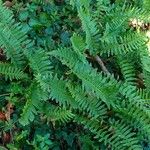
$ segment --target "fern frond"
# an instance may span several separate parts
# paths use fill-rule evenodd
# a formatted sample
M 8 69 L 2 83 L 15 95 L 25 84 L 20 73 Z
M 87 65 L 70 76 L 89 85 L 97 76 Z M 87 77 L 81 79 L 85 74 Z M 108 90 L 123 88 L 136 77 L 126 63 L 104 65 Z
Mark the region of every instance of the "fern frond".
M 11 61 L 15 66 L 20 67 L 20 65 L 22 65 L 24 61 L 23 55 L 21 51 L 20 50 L 23 48 L 19 47 L 19 50 L 17 49 L 18 45 L 17 47 L 14 43 L 16 43 L 12 38 L 13 35 L 10 32 L 9 34 L 9 30 L 5 27 L 4 29 L 3 26 L 2 27 L 0 23 L 0 48 L 1 46 L 6 54 L 7 58 L 7 59 L 11 59 Z
M 144 108 L 140 108 L 140 106 L 137 106 L 133 103 L 128 103 L 127 105 L 122 103 L 122 107 L 120 104 L 117 111 L 117 108 L 116 110 L 121 118 L 126 122 L 130 123 L 132 127 L 133 126 L 136 130 L 137 129 L 144 135 L 150 139 L 150 116 L 149 112 L 145 109 Z
M 141 104 L 142 102 L 144 107 L 145 105 L 145 110 L 146 108 L 149 112 L 150 104 L 150 91 L 149 91 L 146 89 L 139 89 L 139 92 L 138 93 L 141 98 Z
M 31 61 L 30 65 L 34 72 L 35 76 L 38 74 L 43 75 L 41 76 L 45 75 L 50 74 L 52 66 L 51 67 L 51 63 L 49 57 L 44 50 L 40 49 L 38 50 L 34 53 L 32 54 L 30 58 L 30 63 Z
M 109 126 L 106 124 L 102 125 L 98 120 L 90 118 L 90 119 L 85 118 L 81 116 L 76 116 L 74 120 L 78 123 L 84 125 L 84 128 L 89 130 L 96 136 L 94 137 L 100 141 L 98 142 L 104 142 L 105 145 L 110 147 L 115 150 L 120 150 L 133 149 L 142 150 L 142 148 L 138 143 L 138 139 L 134 137 L 135 135 L 136 134 L 131 132 L 132 129 L 128 126 L 122 122 L 116 121 L 110 124 L 110 126 Z
M 51 98 L 56 100 L 56 102 L 59 102 L 60 107 L 61 106 L 65 106 L 69 105 L 67 106 L 71 105 L 72 108 L 74 108 L 76 104 L 74 100 L 67 90 L 66 86 L 66 82 L 63 80 L 58 80 L 57 76 L 56 78 L 55 76 L 51 81 L 50 85 L 51 89 L 50 94 Z
M 78 14 L 80 18 L 82 23 L 82 27 L 84 31 L 86 34 L 86 41 L 87 49 L 89 49 L 90 53 L 95 55 L 96 53 L 96 51 L 98 47 L 97 43 L 95 42 L 99 37 L 98 33 L 99 31 L 98 27 L 97 29 L 97 24 L 95 20 L 93 19 L 92 18 L 90 14 L 90 10 L 88 6 L 89 6 L 90 1 L 88 1 L 83 5 L 84 7 L 83 9 L 82 4 L 78 9 Z
M 43 95 L 43 91 L 39 88 L 37 84 L 33 82 L 29 88 L 28 90 L 27 88 L 26 99 L 27 100 L 22 112 L 21 117 L 19 120 L 19 121 L 23 126 L 27 125 L 34 120 L 35 116 L 36 114 L 37 116 L 37 109 L 40 108 L 41 102 L 47 100 L 48 98 L 48 93 L 44 92 L 44 93 Z
M 100 118 L 104 117 L 107 111 L 106 110 L 106 106 L 103 104 L 102 103 L 100 100 L 91 95 L 87 95 L 80 86 L 74 86 L 70 84 L 68 84 L 68 88 L 72 96 L 78 104 L 78 109 L 84 111 L 86 111 L 90 117 L 96 118 L 98 117 L 102 117 Z
M 148 72 L 150 73 L 150 66 L 149 68 L 150 64 L 150 56 L 143 56 L 141 59 L 143 65 L 143 69 Z
M 37 111 L 35 105 L 34 107 L 34 102 L 30 99 L 28 100 L 27 101 L 25 107 L 24 105 L 23 113 L 21 115 L 21 119 L 20 117 L 19 121 L 23 126 L 27 125 L 35 119 L 35 115 L 37 115 Z M 40 104 L 36 102 L 35 104 Z
M 16 24 L 14 18 L 13 20 L 13 15 L 11 11 L 1 4 L 0 5 L 0 46 L 4 51 L 6 53 L 7 59 L 11 59 L 11 62 L 16 66 L 20 68 L 21 67 L 25 64 L 25 59 L 24 54 L 23 54 L 26 48 L 31 46 L 31 41 L 27 39 L 27 36 L 25 30 L 24 32 L 20 24 Z
M 102 37 L 101 42 L 102 40 L 103 47 L 103 51 L 102 49 L 101 54 L 106 53 L 108 56 L 113 55 L 119 56 L 120 55 L 124 55 L 128 53 L 135 52 L 133 51 L 138 51 L 139 49 L 144 48 L 143 45 L 146 42 L 143 39 L 143 37 L 138 35 L 138 34 L 127 32 L 129 33 L 122 36 L 119 36 L 117 32 L 117 34 L 115 37 L 114 33 L 112 37 L 110 34 L 111 38 L 106 37 Z M 111 31 L 110 33 L 112 33 Z M 114 39 L 111 39 L 112 38 Z
M 147 21 L 146 22 L 150 20 L 150 16 L 148 11 L 145 9 L 140 8 L 136 7 L 133 7 L 131 6 L 127 8 L 126 11 L 128 15 L 130 18 L 135 18 L 143 21 Z
M 104 105 L 103 105 L 99 99 L 94 98 L 91 96 L 86 96 L 82 89 L 82 88 L 77 86 L 76 88 L 67 83 L 69 81 L 61 80 L 63 79 L 58 79 L 56 75 L 55 77 L 50 76 L 42 80 L 44 82 L 43 85 L 45 87 L 41 89 L 49 90 L 50 94 L 50 98 L 56 101 L 61 106 L 65 108 L 70 107 L 74 109 L 75 110 L 77 109 L 81 111 L 88 111 L 86 112 L 90 114 L 88 115 L 91 115 L 95 117 L 102 116 L 106 113 L 106 109 Z
M 127 99 L 131 102 L 135 104 L 139 105 L 141 100 L 140 96 L 138 95 L 137 88 L 135 86 L 129 85 L 129 84 L 125 82 L 125 83 L 122 84 L 119 89 L 119 93 L 120 93 Z
M 126 82 L 127 82 L 131 85 L 136 85 L 135 81 L 136 81 L 135 75 L 136 77 L 135 73 L 135 69 L 134 66 L 130 60 L 124 59 L 122 57 L 118 59 L 118 63 L 120 66 L 121 71 L 123 75 L 123 77 L 125 81 Z
M 147 10 L 150 10 L 150 1 L 148 0 L 144 0 L 143 3 L 143 8 Z
M 43 107 L 44 116 L 50 121 L 55 122 L 66 123 L 73 119 L 75 115 L 73 114 L 71 110 L 68 110 L 64 108 L 53 106 L 50 104 L 46 104 L 50 106 L 48 107 L 49 106 Z
M 148 89 L 139 89 L 139 92 L 138 92 L 141 98 L 145 100 L 150 100 L 150 92 L 148 91 L 146 90 Z
M 62 63 L 71 67 L 74 67 L 76 63 L 77 62 L 81 60 L 78 58 L 78 54 L 74 52 L 73 52 L 71 48 L 61 48 L 59 49 L 48 53 L 48 54 L 57 58 L 60 58 Z M 70 52 L 71 50 L 71 54 Z M 73 57 L 70 57 L 71 56 Z M 61 59 L 62 58 L 64 59 Z
M 27 74 L 26 74 L 18 68 L 9 64 L 4 63 L 0 63 L 0 74 L 4 75 L 5 79 L 13 80 L 14 79 L 18 79 L 16 80 L 23 79 L 27 79 L 28 78 Z
M 85 58 L 81 55 L 85 52 L 86 47 L 85 43 L 82 38 L 78 35 L 74 33 L 72 37 L 71 38 L 72 45 L 74 50 L 83 62 L 84 60 L 85 62 Z
M 39 78 L 36 80 L 40 81 L 40 85 L 43 90 L 48 92 L 50 93 L 50 97 L 51 99 L 56 101 L 61 106 L 66 108 L 67 107 L 71 106 L 72 108 L 76 107 L 76 103 L 67 89 L 66 85 L 66 81 L 62 79 L 58 79 L 58 77 L 56 76 L 53 77 L 52 75 L 43 76 L 39 76 L 38 74 L 37 78 Z
M 123 27 L 123 23 L 127 20 L 123 19 L 122 19 L 108 23 L 106 23 L 105 28 L 103 35 L 100 40 L 104 43 L 105 43 L 105 42 L 109 44 L 110 43 L 117 43 L 117 38 L 120 37 L 120 33 L 125 30 Z
M 143 73 L 144 83 L 145 85 L 147 90 L 150 92 L 150 81 L 149 83 L 150 76 L 150 72 L 148 72 L 144 70 L 143 69 Z
M 97 73 L 97 71 L 91 67 L 91 65 L 86 62 L 83 63 L 79 61 L 78 56 L 72 51 L 71 50 L 69 51 L 66 49 L 59 49 L 61 50 L 51 52 L 50 54 L 58 58 L 70 68 L 72 72 L 78 76 L 78 78 L 82 80 L 83 86 L 91 89 L 96 94 L 98 98 L 101 98 L 109 107 L 111 103 L 113 105 L 113 99 L 115 99 L 116 93 L 116 85 L 113 84 L 109 78 L 105 77 L 103 77 L 103 75 L 99 73 Z M 72 56 L 72 58 L 71 59 L 66 56 Z M 111 90 L 111 95 L 110 93 Z M 75 60 L 77 61 L 74 61 Z M 114 83 L 114 80 L 113 81 Z M 112 101 L 109 101 L 110 100 Z

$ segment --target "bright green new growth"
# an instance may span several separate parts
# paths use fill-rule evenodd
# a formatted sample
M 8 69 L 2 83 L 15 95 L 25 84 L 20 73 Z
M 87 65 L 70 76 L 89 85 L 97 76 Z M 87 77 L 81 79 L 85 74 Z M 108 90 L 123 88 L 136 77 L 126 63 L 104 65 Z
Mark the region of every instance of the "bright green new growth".
M 150 141 L 150 113 L 147 106 L 150 105 L 149 99 L 150 85 L 150 69 L 149 65 L 150 61 L 150 56 L 147 47 L 147 38 L 143 32 L 133 31 L 129 25 L 130 19 L 134 18 L 146 20 L 150 18 L 147 14 L 147 10 L 149 3 L 145 1 L 144 6 L 142 10 L 131 6 L 121 5 L 116 2 L 113 6 L 109 1 L 101 0 L 97 0 L 94 8 L 90 7 L 90 1 L 79 0 L 75 2 L 72 0 L 71 3 L 77 10 L 82 24 L 83 34 L 75 33 L 71 38 L 72 47 L 62 47 L 52 51 L 48 52 L 43 49 L 34 47 L 24 31 L 22 29 L 21 25 L 14 23 L 11 11 L 0 5 L 0 46 L 4 51 L 8 60 L 8 64 L 0 62 L 0 74 L 11 81 L 8 83 L 14 82 L 26 88 L 26 92 L 22 94 L 22 99 L 24 106 L 20 116 L 19 123 L 24 126 L 29 125 L 39 115 L 50 122 L 63 125 L 72 121 L 84 127 L 85 131 L 88 130 L 97 141 L 114 150 L 142 150 L 141 141 L 141 136 Z M 98 55 L 103 58 L 112 57 L 115 64 L 120 70 L 120 74 L 115 72 L 109 68 L 109 74 L 104 73 L 100 68 L 96 69 L 88 58 Z M 55 74 L 54 69 L 56 67 L 52 60 L 60 60 L 62 66 L 67 68 L 67 72 L 61 70 L 61 75 Z M 143 89 L 138 88 L 137 81 L 137 76 L 138 68 L 140 68 L 145 82 Z M 15 95 L 17 93 L 11 93 Z

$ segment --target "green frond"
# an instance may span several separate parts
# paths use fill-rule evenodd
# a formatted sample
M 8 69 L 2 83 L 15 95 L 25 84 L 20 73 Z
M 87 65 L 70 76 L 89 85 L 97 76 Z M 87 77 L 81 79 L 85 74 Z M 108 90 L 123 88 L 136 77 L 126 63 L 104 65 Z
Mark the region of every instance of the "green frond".
M 39 103 L 35 102 L 37 103 L 33 102 L 30 98 L 29 100 L 27 100 L 25 107 L 24 105 L 23 113 L 21 115 L 21 119 L 20 117 L 19 121 L 23 126 L 27 125 L 35 119 L 35 115 L 37 115 L 37 111 L 35 105 L 34 107 L 34 103 L 37 104 Z
M 37 74 L 35 78 L 37 82 L 38 84 L 39 82 L 39 85 L 43 91 L 50 92 L 50 84 L 49 84 L 52 78 L 52 75 L 51 74 L 47 74 L 43 76 L 41 74 Z
M 56 102 L 58 102 L 60 106 L 62 106 L 66 107 L 71 105 L 72 108 L 76 107 L 76 104 L 70 93 L 68 91 L 66 87 L 66 81 L 62 80 L 58 80 L 58 79 L 59 78 L 55 77 L 53 78 L 52 79 L 50 85 L 51 90 L 50 91 L 50 96 L 51 98 L 56 100 Z
M 110 147 L 115 150 L 124 150 L 131 149 L 142 150 L 142 147 L 139 145 L 138 140 L 135 136 L 135 133 L 130 131 L 132 131 L 132 129 L 130 127 L 122 122 L 117 121 L 113 122 L 115 121 L 110 122 L 110 125 L 104 124 L 103 126 L 98 120 L 90 118 L 88 119 L 84 117 L 78 116 L 76 116 L 74 120 L 78 123 L 84 125 L 84 128 L 89 130 L 96 136 L 94 137 L 100 141 L 98 142 L 104 142 L 105 145 Z
M 110 141 L 114 139 L 117 136 L 119 136 L 120 139 L 122 139 L 118 141 L 118 145 L 119 147 L 119 142 L 121 141 L 121 145 L 125 146 L 123 147 L 128 147 L 128 149 L 138 150 L 142 150 L 143 149 L 139 142 L 138 138 L 136 137 L 136 133 L 134 132 L 133 131 L 131 127 L 125 123 L 126 122 L 120 121 L 110 120 L 110 126 L 112 126 L 108 129 L 114 130 L 114 131 L 116 135 L 114 135 L 109 139 Z
M 65 80 L 59 79 L 55 76 L 55 77 L 50 76 L 46 78 L 41 78 L 43 82 L 43 86 L 40 87 L 44 87 L 42 89 L 48 90 L 50 93 L 50 97 L 51 99 L 56 101 L 61 106 L 65 108 L 70 107 L 71 107 L 76 110 L 77 109 L 81 110 L 82 112 L 83 110 L 90 114 L 91 115 L 95 117 L 102 116 L 106 113 L 106 109 L 104 105 L 100 100 L 92 97 L 93 96 L 88 95 L 86 96 L 81 87 L 78 87 L 78 86 L 75 88 L 66 82 Z M 41 81 L 40 83 L 42 83 Z
M 120 93 L 127 99 L 131 102 L 138 105 L 139 104 L 140 104 L 141 99 L 139 95 L 138 96 L 137 88 L 136 87 L 125 82 L 125 83 L 122 84 L 119 88 L 119 93 Z
M 148 22 L 149 20 L 150 22 L 150 17 L 149 12 L 145 9 L 140 8 L 136 7 L 131 7 L 133 8 L 129 7 L 127 10 L 127 12 L 130 17 L 130 18 L 134 18 L 144 21 Z
M 73 108 L 75 107 L 76 109 L 76 103 L 67 89 L 66 84 L 67 82 L 66 81 L 62 79 L 58 79 L 57 76 L 48 75 L 46 76 L 38 76 L 38 79 L 36 80 L 40 81 L 40 85 L 43 90 L 48 92 L 50 93 L 50 97 L 51 99 L 56 101 L 61 106 L 65 108 L 71 106 Z
M 81 60 L 85 61 L 85 59 L 82 55 L 85 51 L 86 50 L 86 46 L 84 40 L 82 39 L 83 38 L 78 35 L 74 33 L 72 37 L 71 38 L 72 45 L 75 52 L 77 53 Z
M 87 11 L 88 11 L 90 7 L 89 8 L 91 0 L 70 0 L 70 4 L 74 7 L 77 7 L 77 9 L 80 9 L 80 7 L 84 7 L 86 10 Z
M 139 92 L 138 92 L 140 96 L 143 100 L 150 100 L 150 92 L 146 89 L 139 89 Z
M 71 110 L 66 110 L 68 109 L 64 108 L 53 106 L 50 104 L 46 104 L 50 106 L 49 107 L 47 106 L 43 107 L 43 111 L 44 115 L 47 119 L 49 121 L 55 122 L 66 123 L 73 119 L 75 115 L 73 114 Z
M 39 74 L 43 76 L 44 75 L 50 74 L 51 72 L 52 67 L 51 64 L 49 57 L 45 51 L 41 49 L 38 50 L 30 56 L 30 63 L 31 61 L 30 65 L 34 72 L 34 74 L 35 76 Z
M 141 98 L 141 104 L 142 102 L 144 107 L 145 105 L 145 109 L 149 110 L 150 106 L 150 91 L 149 91 L 146 89 L 139 89 L 139 92 L 138 93 Z
M 48 95 L 45 91 L 43 94 L 43 92 L 38 86 L 36 83 L 34 83 L 28 88 L 30 89 L 27 89 L 26 97 L 25 97 L 26 99 L 24 100 L 27 100 L 22 112 L 21 117 L 19 120 L 19 121 L 23 126 L 27 125 L 34 120 L 35 116 L 36 114 L 37 116 L 37 111 L 40 107 L 41 106 L 41 102 L 46 100 L 48 99 Z
M 113 84 L 109 78 L 105 77 L 101 74 L 99 73 L 94 69 L 93 69 L 91 65 L 86 62 L 83 63 L 79 61 L 78 56 L 75 55 L 73 51 L 67 51 L 67 49 L 61 49 L 63 50 L 54 51 L 50 53 L 50 54 L 59 58 L 62 63 L 64 63 L 70 68 L 73 73 L 77 75 L 78 78 L 82 80 L 83 86 L 86 87 L 94 92 L 96 92 L 95 93 L 97 97 L 102 99 L 108 106 L 113 105 L 113 100 L 116 99 L 116 85 Z M 69 57 L 68 57 L 66 56 L 72 56 L 71 60 Z M 75 58 L 78 61 L 74 61 Z M 110 93 L 111 90 L 111 95 Z
M 13 39 L 13 34 L 10 33 L 8 28 L 6 27 L 4 28 L 0 23 L 0 47 L 2 47 L 2 48 L 6 54 L 7 58 L 7 59 L 11 59 L 11 61 L 15 66 L 20 67 L 24 62 L 23 53 L 21 51 L 22 48 L 21 47 L 17 48 L 19 47 L 13 43 L 16 43 L 17 39 L 15 42 Z
M 114 17 L 111 19 L 116 19 L 119 18 L 117 17 L 122 18 L 120 17 L 128 19 L 129 22 L 131 18 L 132 20 L 133 18 L 145 21 L 145 20 L 149 19 L 147 18 L 148 16 L 148 12 L 144 9 L 140 8 L 137 6 L 136 5 L 134 6 L 131 4 L 126 5 L 125 3 L 121 6 L 117 4 L 116 3 L 116 7 L 111 6 L 114 8 L 110 9 L 109 14 L 109 15 Z M 126 23 L 128 23 L 127 21 Z M 118 13 L 119 12 L 121 13 Z
M 129 32 L 127 32 L 129 33 L 122 36 L 118 35 L 118 33 L 116 33 L 116 37 L 114 33 L 113 32 L 113 36 L 109 35 L 112 37 L 104 37 L 106 36 L 105 34 L 103 38 L 102 36 L 101 42 L 102 40 L 103 50 L 101 52 L 101 53 L 105 53 L 109 55 L 107 56 L 114 55 L 118 56 L 120 55 L 124 55 L 128 53 L 134 52 L 144 48 L 143 45 L 145 42 L 143 38 L 143 37 L 138 34 L 133 33 Z M 110 34 L 112 34 L 111 30 L 110 32 L 109 30 Z M 109 36 L 108 34 L 107 36 Z
M 150 9 L 150 1 L 148 0 L 143 0 L 143 8 L 149 11 Z
M 53 56 L 57 58 L 60 58 L 62 63 L 66 65 L 66 64 L 71 67 L 74 67 L 76 64 L 76 62 L 80 61 L 80 60 L 77 53 L 76 53 L 70 48 L 61 48 L 59 49 L 48 53 L 48 54 Z M 70 57 L 71 56 L 73 57 Z M 64 59 L 61 59 L 62 58 Z
M 150 72 L 144 71 L 143 72 L 144 83 L 145 85 L 147 90 L 150 92 L 150 81 L 149 83 L 150 76 Z
M 149 68 L 150 64 L 150 56 L 144 56 L 140 59 L 142 60 L 143 68 L 144 70 L 150 73 L 150 66 Z
M 95 98 L 94 95 L 90 95 L 89 93 L 89 95 L 83 91 L 83 89 L 79 86 L 74 86 L 70 84 L 68 84 L 68 88 L 70 93 L 71 93 L 72 97 L 74 98 L 78 105 L 78 109 L 84 111 L 86 111 L 90 117 L 98 118 L 99 117 L 103 117 L 106 115 L 107 109 L 106 111 L 106 106 L 103 104 L 102 103 L 99 99 Z
M 24 54 L 23 54 L 26 48 L 24 47 L 28 47 L 31 46 L 30 41 L 31 40 L 27 40 L 27 36 L 25 30 L 24 32 L 20 24 L 16 24 L 11 11 L 1 4 L 0 5 L 0 46 L 4 51 L 6 53 L 7 59 L 11 59 L 11 61 L 14 65 L 18 67 L 22 67 L 25 63 L 25 59 Z
M 36 80 L 39 84 L 41 87 L 43 91 L 48 92 L 50 88 L 48 84 L 50 83 L 51 76 L 52 70 L 52 68 L 49 56 L 47 54 L 43 49 L 40 49 L 38 50 L 29 57 L 30 62 L 30 66 L 33 71 L 33 75 L 34 75 Z
M 27 74 L 26 74 L 21 70 L 15 66 L 11 65 L 12 64 L 0 63 L 0 74 L 2 74 L 5 78 L 6 79 L 12 80 L 15 79 L 19 80 L 20 79 L 24 79 L 28 78 Z
M 120 67 L 121 71 L 123 75 L 123 77 L 125 81 L 126 82 L 127 82 L 131 85 L 136 85 L 136 81 L 135 83 L 136 79 L 135 69 L 134 65 L 130 60 L 124 59 L 122 57 L 118 59 L 118 63 Z
M 81 9 L 79 12 L 79 16 L 82 22 L 82 25 L 83 29 L 86 33 L 86 39 L 87 49 L 89 49 L 92 55 L 93 54 L 97 51 L 97 49 L 98 47 L 95 41 L 97 37 L 98 31 L 97 27 L 96 26 L 96 21 L 95 23 L 93 19 L 92 21 L 92 18 Z
M 125 103 L 121 105 L 119 105 L 118 110 L 116 109 L 117 112 L 122 119 L 123 120 L 126 122 L 130 123 L 130 125 L 134 127 L 136 129 L 137 129 L 144 135 L 150 139 L 150 115 L 148 111 L 142 107 L 142 108 L 139 106 L 137 106 L 133 103 L 129 103 L 126 105 Z
M 124 23 L 127 21 L 123 18 L 119 19 L 121 20 L 118 19 L 118 20 L 106 23 L 105 28 L 103 35 L 100 39 L 102 42 L 103 43 L 109 44 L 110 43 L 118 43 L 117 40 L 120 36 L 120 33 L 123 31 L 125 31 Z
M 86 48 L 89 49 L 90 53 L 92 54 L 96 54 L 97 49 L 98 47 L 95 41 L 98 39 L 96 38 L 99 38 L 98 32 L 100 31 L 98 30 L 96 21 L 93 19 L 92 18 L 90 14 L 89 9 L 87 6 L 88 3 L 89 6 L 89 2 L 85 2 L 87 3 L 84 10 L 81 6 L 83 5 L 81 5 L 78 9 L 78 14 L 82 23 L 82 27 L 84 31 L 86 34 L 86 46 L 87 44 Z

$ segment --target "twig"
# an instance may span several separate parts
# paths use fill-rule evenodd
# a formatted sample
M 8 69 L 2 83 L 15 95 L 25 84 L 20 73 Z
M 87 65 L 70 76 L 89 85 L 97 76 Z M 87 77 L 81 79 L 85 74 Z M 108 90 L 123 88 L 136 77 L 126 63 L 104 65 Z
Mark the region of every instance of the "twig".
M 11 95 L 9 94 L 11 93 L 7 93 L 5 94 L 1 94 L 0 97 L 5 96 Z
M 14 142 L 12 130 L 11 128 L 10 131 L 9 130 L 10 133 L 11 141 L 14 145 Z
M 98 63 L 103 71 L 105 72 L 103 73 L 109 74 L 110 74 L 110 73 L 106 67 L 101 59 L 97 54 L 94 58 Z

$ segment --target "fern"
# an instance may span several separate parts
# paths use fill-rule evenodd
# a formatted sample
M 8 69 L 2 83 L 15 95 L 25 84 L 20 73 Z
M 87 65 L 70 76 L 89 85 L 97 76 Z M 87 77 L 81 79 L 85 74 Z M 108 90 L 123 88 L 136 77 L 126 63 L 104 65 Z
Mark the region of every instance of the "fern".
M 2 47 L 5 53 L 6 53 L 7 59 L 11 59 L 11 61 L 14 65 L 18 67 L 22 67 L 25 63 L 25 58 L 23 53 L 25 52 L 27 47 L 31 47 L 32 44 L 31 43 L 27 38 L 26 32 L 24 31 L 23 30 L 20 24 L 15 24 L 15 20 L 13 18 L 12 12 L 5 7 L 1 5 L 0 6 L 0 21 L 1 19 L 0 26 L 0 43 L 1 49 Z M 0 3 L 2 3 L 1 1 Z
M 73 119 L 75 115 L 73 114 L 71 110 L 66 110 L 65 108 L 61 108 L 50 105 L 49 107 L 45 106 L 43 108 L 42 112 L 44 112 L 44 116 L 46 117 L 48 121 L 55 122 L 59 122 L 63 124 L 64 123 L 68 122 Z
M 32 83 L 30 87 L 27 90 L 27 92 L 25 96 L 26 100 L 27 100 L 23 109 L 23 112 L 22 112 L 20 120 L 19 120 L 21 124 L 25 126 L 26 125 L 33 121 L 35 117 L 36 114 L 37 116 L 37 109 L 39 109 L 42 101 L 44 101 L 48 99 L 48 95 L 46 93 L 42 94 L 43 91 L 40 89 L 36 83 Z
M 149 10 L 150 6 L 150 2 L 148 0 L 144 0 L 143 5 L 144 8 L 148 10 Z
M 50 95 L 52 99 L 55 98 L 57 103 L 58 101 L 60 105 L 61 106 L 66 106 L 74 103 L 74 98 L 73 100 L 71 96 L 67 91 L 66 86 L 66 82 L 62 80 L 58 80 L 56 77 L 52 79 L 51 84 L 51 90 Z M 72 106 L 73 108 L 73 105 Z
M 118 60 L 118 64 L 120 64 L 121 71 L 123 75 L 123 77 L 125 80 L 127 82 L 132 85 L 136 84 L 135 83 L 136 77 L 135 79 L 136 74 L 135 76 L 134 64 L 133 66 L 132 62 L 129 61 L 122 58 L 121 58 L 119 59 Z
M 51 68 L 52 68 L 50 60 L 48 56 L 44 51 L 45 50 L 40 49 L 35 52 L 37 53 L 33 53 L 29 58 L 29 59 L 31 63 L 30 62 L 31 67 L 34 72 L 35 76 L 37 75 L 41 75 L 43 76 L 49 74 L 50 74 Z
M 119 113 L 122 117 L 122 119 L 126 121 L 128 120 L 135 129 L 137 129 L 143 133 L 143 135 L 146 135 L 150 140 L 149 134 L 150 130 L 149 119 L 150 115 L 149 117 L 149 112 L 146 111 L 141 109 L 133 104 L 129 104 L 126 108 L 125 106 L 118 108 L 119 112 Z
M 90 1 L 88 0 L 87 2 L 81 1 L 80 0 L 77 4 L 78 8 L 77 6 L 78 10 L 78 14 L 81 19 L 83 29 L 86 33 L 86 44 L 87 49 L 89 49 L 92 54 L 96 54 L 95 53 L 97 49 L 97 45 L 95 41 L 97 37 L 98 38 L 99 38 L 97 25 L 96 22 L 95 23 L 93 19 L 92 21 L 92 17 L 91 17 L 89 9 Z M 82 8 L 83 7 L 85 8 Z
M 94 137 L 100 141 L 98 142 L 102 142 L 102 140 L 105 144 L 106 145 L 110 145 L 112 148 L 113 149 L 117 150 L 124 149 L 124 150 L 129 149 L 135 149 L 142 150 L 142 148 L 138 143 L 138 139 L 137 139 L 133 136 L 136 134 L 132 133 L 131 132 L 131 128 L 128 126 L 127 126 L 123 124 L 125 123 L 116 121 L 117 122 L 112 123 L 110 127 L 106 125 L 102 127 L 102 125 L 97 120 L 93 119 L 91 119 L 89 120 L 84 117 L 76 118 L 75 117 L 75 121 L 79 122 L 77 123 L 82 123 L 86 129 L 90 130 L 90 131 L 97 136 Z
M 14 139 L 14 142 L 20 143 L 23 141 L 28 141 L 27 149 L 39 146 L 28 147 L 29 144 L 36 134 L 42 131 L 41 137 L 44 135 L 44 131 L 51 134 L 49 138 L 52 143 L 50 149 L 62 142 L 72 132 L 75 139 L 68 139 L 73 141 L 67 141 L 69 148 L 74 147 L 70 144 L 78 143 L 77 149 L 81 147 L 80 143 L 87 144 L 83 139 L 85 137 L 90 143 L 92 148 L 99 149 L 104 146 L 103 149 L 122 150 L 142 150 L 143 148 L 141 143 L 147 140 L 150 141 L 150 115 L 149 111 L 150 105 L 149 101 L 150 97 L 150 85 L 149 52 L 147 46 L 147 38 L 144 32 L 137 27 L 133 30 L 132 23 L 132 19 L 139 19 L 145 21 L 149 21 L 148 6 L 148 2 L 145 0 L 144 3 L 130 2 L 130 4 L 121 0 L 109 1 L 111 0 L 99 0 L 95 1 L 89 0 L 71 0 L 70 2 L 73 6 L 81 22 L 81 30 L 69 31 L 73 34 L 70 40 L 70 44 L 66 47 L 62 47 L 63 43 L 54 49 L 47 49 L 47 47 L 37 47 L 32 40 L 28 40 L 27 32 L 23 30 L 21 25 L 14 20 L 12 11 L 8 9 L 0 3 L 0 46 L 8 59 L 0 62 L 0 72 L 1 76 L 0 80 L 1 86 L 2 101 L 1 108 L 5 108 L 5 103 L 9 101 L 15 105 L 17 110 L 15 111 L 10 120 L 5 122 L 14 121 L 11 126 L 13 131 L 14 125 L 20 129 L 14 133 L 17 134 L 21 130 L 29 132 L 29 136 L 33 135 L 29 141 L 26 136 L 21 134 L 21 141 Z M 139 74 L 144 77 L 139 79 L 144 85 L 141 86 L 136 78 Z M 99 55 L 103 64 L 99 63 L 94 57 Z M 44 1 L 37 1 L 38 4 L 44 4 L 44 8 L 47 9 Z M 108 71 L 104 72 L 101 65 L 105 65 Z M 53 18 L 55 21 L 62 15 L 57 18 Z M 16 123 L 16 118 L 20 121 Z M 63 128 L 65 131 L 65 137 L 63 132 Z M 68 147 L 62 148 L 67 149 Z
M 50 54 L 58 57 L 59 55 L 61 61 L 66 63 L 72 70 L 72 72 L 76 74 L 81 80 L 82 78 L 83 86 L 84 86 L 89 88 L 93 90 L 97 96 L 97 97 L 102 99 L 108 106 L 113 105 L 113 99 L 115 98 L 116 92 L 115 86 L 110 83 L 112 82 L 108 82 L 109 78 L 103 78 L 102 74 L 98 74 L 88 63 L 83 63 L 76 61 L 73 60 L 77 64 L 73 64 L 72 60 L 72 59 L 69 59 L 69 55 L 68 53 L 74 57 L 76 56 L 77 57 L 72 51 L 72 54 L 70 49 L 70 52 L 65 49 L 54 52 L 51 52 Z M 109 91 L 111 91 L 112 92 L 110 96 Z M 107 100 L 111 99 L 111 101 L 110 102 Z M 113 92 L 114 90 L 114 94 L 113 96 Z
M 12 65 L 4 63 L 0 63 L 0 74 L 4 75 L 5 78 L 11 80 L 15 79 L 19 80 L 20 79 L 27 79 L 28 77 L 28 75 L 24 73 L 24 72 Z
M 74 87 L 69 84 L 68 83 L 68 87 L 71 94 L 74 98 L 78 105 L 78 109 L 83 111 L 87 111 L 87 112 L 90 116 L 95 118 L 100 117 L 104 117 L 107 111 L 106 110 L 106 106 L 103 104 L 102 103 L 98 98 L 97 100 L 94 96 L 93 98 L 92 95 L 86 95 L 84 91 L 83 91 L 81 87 L 77 86 Z
M 104 49 L 105 50 L 100 53 L 104 54 L 102 53 L 106 53 L 109 55 L 107 56 L 114 55 L 125 55 L 125 54 L 133 52 L 138 49 L 142 48 L 142 44 L 144 44 L 144 43 L 143 39 L 138 36 L 140 35 L 137 35 L 134 33 L 131 34 L 130 31 L 128 34 L 123 36 L 124 37 L 113 37 L 117 39 L 113 39 L 110 41 L 107 41 L 107 39 L 111 40 L 107 36 L 105 40 L 105 37 L 102 37 L 102 42 Z M 113 38 L 112 36 L 111 36 L 110 34 L 111 38 Z M 112 34 L 111 30 L 110 33 Z M 118 35 L 117 32 L 116 34 Z M 115 46 L 114 44 L 115 41 Z M 113 35 L 114 36 L 114 33 Z
M 82 60 L 80 61 L 85 61 L 85 59 L 82 55 L 84 54 L 86 45 L 85 44 L 82 38 L 83 37 L 77 36 L 79 35 L 74 34 L 71 39 L 72 45 L 76 53 L 77 53 L 79 57 L 82 57 L 80 59 Z

